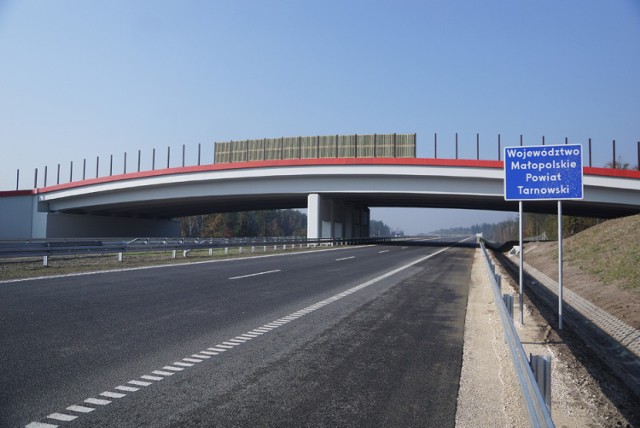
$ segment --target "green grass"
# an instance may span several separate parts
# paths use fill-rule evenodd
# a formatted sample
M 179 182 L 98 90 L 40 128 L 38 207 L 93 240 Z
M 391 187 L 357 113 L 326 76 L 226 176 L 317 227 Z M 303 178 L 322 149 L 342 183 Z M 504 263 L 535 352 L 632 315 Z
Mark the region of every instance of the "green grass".
M 614 285 L 624 289 L 640 291 L 640 215 L 627 217 L 608 221 L 593 227 L 566 240 L 564 246 L 566 260 L 580 267 L 589 273 L 595 275 L 604 283 Z

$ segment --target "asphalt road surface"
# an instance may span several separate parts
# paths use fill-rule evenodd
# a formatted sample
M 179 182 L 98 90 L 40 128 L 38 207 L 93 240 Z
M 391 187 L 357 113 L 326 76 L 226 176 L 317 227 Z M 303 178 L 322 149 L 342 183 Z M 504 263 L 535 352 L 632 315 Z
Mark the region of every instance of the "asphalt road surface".
M 454 426 L 469 278 L 474 249 L 430 241 L 430 245 L 397 245 L 348 248 L 274 256 L 5 283 L 0 283 L 0 426 L 115 426 Z

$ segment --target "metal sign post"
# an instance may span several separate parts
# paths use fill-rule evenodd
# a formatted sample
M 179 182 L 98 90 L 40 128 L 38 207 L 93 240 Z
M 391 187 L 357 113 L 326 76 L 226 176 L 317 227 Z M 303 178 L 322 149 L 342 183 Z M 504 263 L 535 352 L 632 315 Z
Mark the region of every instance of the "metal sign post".
M 558 201 L 559 283 L 559 329 L 562 329 L 563 272 L 562 237 L 562 200 L 583 199 L 583 184 L 582 145 L 566 145 L 536 146 L 527 146 L 505 147 L 504 152 L 504 196 L 505 200 L 519 201 L 520 276 L 520 320 L 523 325 L 523 266 L 524 262 L 523 233 L 523 201 L 550 200 Z

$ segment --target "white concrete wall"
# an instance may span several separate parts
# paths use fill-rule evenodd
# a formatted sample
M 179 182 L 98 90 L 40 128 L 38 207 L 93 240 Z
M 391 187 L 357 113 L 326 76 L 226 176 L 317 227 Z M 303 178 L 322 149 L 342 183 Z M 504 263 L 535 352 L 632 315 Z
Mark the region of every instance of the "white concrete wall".
M 37 198 L 33 195 L 22 195 L 20 196 L 0 197 L 0 239 L 12 239 L 31 238 L 33 235 L 33 217 L 34 213 L 37 208 Z

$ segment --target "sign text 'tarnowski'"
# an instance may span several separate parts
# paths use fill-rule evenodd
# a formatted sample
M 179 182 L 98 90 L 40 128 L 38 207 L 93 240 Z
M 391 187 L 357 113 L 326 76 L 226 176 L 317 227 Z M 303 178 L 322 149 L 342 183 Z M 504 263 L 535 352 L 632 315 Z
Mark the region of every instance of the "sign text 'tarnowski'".
M 549 146 L 507 147 L 504 152 L 505 186 L 504 196 L 506 200 L 551 200 L 582 199 L 583 195 L 582 170 L 582 145 L 559 145 L 557 146 Z

